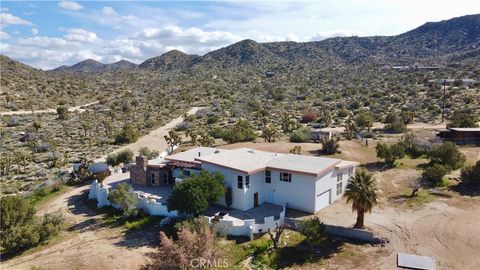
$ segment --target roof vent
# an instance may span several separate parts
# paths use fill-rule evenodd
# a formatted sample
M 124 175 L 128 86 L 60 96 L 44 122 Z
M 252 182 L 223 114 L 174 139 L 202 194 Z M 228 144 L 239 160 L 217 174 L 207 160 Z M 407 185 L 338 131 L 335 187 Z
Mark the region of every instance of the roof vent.
M 215 154 L 220 153 L 220 151 L 218 149 L 214 151 Z
M 202 156 L 201 155 L 201 152 L 198 152 L 198 157 Z
M 246 151 L 253 154 L 256 153 L 252 150 L 251 150 Z

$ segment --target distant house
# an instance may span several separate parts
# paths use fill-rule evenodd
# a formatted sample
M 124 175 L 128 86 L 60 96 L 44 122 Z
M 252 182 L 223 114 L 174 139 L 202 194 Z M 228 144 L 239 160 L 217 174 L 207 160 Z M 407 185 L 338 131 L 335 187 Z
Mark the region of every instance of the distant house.
M 331 139 L 332 135 L 332 132 L 330 131 L 324 131 L 320 129 L 316 129 L 312 131 L 311 140 L 315 142 L 318 142 L 322 140 L 322 138 L 324 138 Z
M 269 77 L 274 77 L 275 75 L 275 73 L 274 72 L 269 70 L 270 71 L 266 71 L 265 75 L 267 76 L 265 77 L 271 78 Z
M 457 144 L 474 144 L 479 145 L 480 143 L 480 128 L 447 128 L 449 129 L 437 130 L 440 132 L 436 135 L 441 138 L 445 141 L 448 141 L 453 142 Z
M 440 85 L 445 85 L 443 84 L 450 85 L 458 84 L 461 85 L 470 86 L 474 85 L 477 81 L 473 79 L 434 79 L 426 81 L 428 82 L 427 85 L 435 84 Z
M 88 169 L 91 173 L 96 174 L 102 172 L 107 172 L 109 171 L 109 167 L 107 163 L 103 162 L 98 162 L 94 163 L 91 163 L 88 168 Z M 72 166 L 73 171 L 78 171 L 79 167 L 80 167 L 81 163 L 76 163 L 72 164 Z

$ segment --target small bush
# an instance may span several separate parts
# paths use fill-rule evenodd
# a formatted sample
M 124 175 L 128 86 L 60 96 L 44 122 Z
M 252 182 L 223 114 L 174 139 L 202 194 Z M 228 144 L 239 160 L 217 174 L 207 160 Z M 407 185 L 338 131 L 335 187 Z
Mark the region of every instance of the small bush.
M 438 164 L 432 164 L 434 165 L 428 167 L 424 170 L 422 174 L 422 178 L 424 181 L 437 186 L 441 185 L 442 183 L 443 176 L 451 172 L 451 168 L 449 166 Z
M 302 122 L 307 123 L 313 122 L 317 121 L 318 117 L 317 113 L 312 109 L 310 109 L 302 114 Z
M 309 127 L 302 127 L 294 131 L 290 134 L 290 142 L 308 142 L 311 140 L 312 132 L 311 128 Z
M 131 143 L 135 142 L 138 138 L 139 137 L 138 130 L 131 125 L 130 124 L 126 124 L 121 132 L 117 134 L 115 138 L 115 144 Z
M 480 161 L 477 161 L 475 165 L 471 166 L 465 166 L 461 171 L 461 181 L 466 184 L 471 185 L 475 185 L 479 187 L 480 187 Z

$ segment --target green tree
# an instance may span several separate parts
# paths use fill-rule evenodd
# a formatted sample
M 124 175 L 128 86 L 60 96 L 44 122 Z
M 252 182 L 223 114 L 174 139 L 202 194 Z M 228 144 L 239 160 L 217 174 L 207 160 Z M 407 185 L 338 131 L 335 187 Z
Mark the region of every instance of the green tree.
M 138 132 L 139 131 L 135 128 L 130 124 L 125 124 L 121 132 L 117 134 L 115 138 L 115 144 L 131 143 L 136 142 L 139 136 Z
M 332 155 L 338 152 L 339 146 L 339 140 L 337 137 L 333 137 L 329 139 L 325 137 L 323 137 L 322 140 L 322 151 L 323 153 L 328 155 Z
M 443 185 L 443 177 L 447 174 L 451 172 L 451 168 L 449 166 L 436 163 L 432 165 L 425 168 L 422 174 L 422 180 L 426 182 L 434 185 L 439 186 Z
M 455 144 L 451 142 L 446 142 L 439 146 L 435 146 L 428 154 L 431 164 L 440 164 L 448 166 L 453 170 L 461 168 L 466 161 L 466 158 L 464 154 L 460 152 Z
M 480 188 L 480 160 L 478 161 L 477 161 L 475 165 L 467 166 L 463 167 L 461 171 L 461 181 L 466 184 L 471 185 L 475 185 Z
M 202 131 L 199 133 L 200 137 L 198 140 L 199 144 L 203 147 L 210 147 L 215 143 L 215 139 L 211 136 L 210 135 L 210 134 L 205 131 Z
M 320 245 L 327 240 L 326 226 L 324 224 L 317 216 L 299 221 L 298 226 L 298 230 L 301 234 L 305 236 L 310 247 L 312 248 L 316 247 Z
M 243 120 L 240 120 L 230 127 L 224 130 L 222 135 L 222 139 L 226 142 L 230 144 L 240 142 L 251 141 L 255 140 L 256 136 L 255 130 L 250 122 L 247 120 L 241 119 Z
M 182 142 L 182 140 L 179 134 L 173 130 L 170 130 L 167 137 L 167 135 L 164 136 L 165 142 L 166 140 L 168 147 L 169 145 L 169 152 L 172 153 L 173 153 L 174 149 L 174 147 L 180 145 Z
M 459 111 L 455 111 L 448 126 L 448 127 L 467 128 L 473 128 L 478 127 L 477 120 L 476 116 L 472 113 L 467 113 Z
M 262 137 L 264 138 L 265 142 L 275 142 L 277 138 L 278 140 L 279 134 L 278 128 L 275 125 L 271 124 L 267 124 L 262 130 Z
M 358 170 L 355 175 L 351 177 L 349 182 L 346 188 L 345 195 L 347 198 L 347 203 L 352 202 L 352 210 L 357 212 L 357 221 L 353 228 L 364 229 L 364 217 L 365 213 L 371 212 L 373 208 L 378 202 L 378 193 L 375 179 L 373 175 L 364 170 Z
M 144 156 L 148 158 L 146 159 L 154 159 L 158 157 L 159 155 L 159 151 L 149 149 L 148 147 L 144 146 L 143 146 L 139 149 L 139 153 Z
M 126 217 L 135 215 L 137 213 L 136 200 L 136 196 L 131 185 L 125 183 L 121 183 L 115 189 L 111 189 L 108 195 L 108 200 L 114 205 L 118 206 L 122 212 Z
M 376 149 L 377 157 L 380 158 L 384 159 L 386 164 L 393 166 L 395 165 L 395 161 L 404 157 L 405 155 L 404 149 L 402 145 L 403 144 L 398 143 L 388 146 L 387 144 L 383 143 L 378 143 L 375 148 Z
M 129 149 L 125 149 L 117 153 L 117 161 L 120 165 L 121 162 L 124 166 L 128 164 L 133 161 L 133 157 L 134 155 L 133 151 Z
M 66 120 L 69 119 L 69 112 L 68 108 L 61 106 L 56 109 L 56 110 L 58 117 L 58 119 L 62 120 Z
M 373 118 L 371 114 L 367 112 L 362 112 L 358 114 L 354 119 L 356 125 L 359 129 L 361 131 L 367 128 L 367 131 L 370 132 L 370 129 L 373 125 Z
M 309 127 L 300 127 L 300 128 L 294 131 L 290 134 L 290 142 L 308 142 L 311 140 L 312 134 L 312 129 Z
M 176 210 L 184 214 L 191 216 L 197 216 L 203 212 L 207 208 L 209 204 L 216 203 L 225 195 L 226 191 L 224 176 L 217 172 L 211 174 L 206 171 L 201 171 L 201 173 L 185 179 L 178 184 L 176 184 L 168 199 L 167 204 L 169 211 Z

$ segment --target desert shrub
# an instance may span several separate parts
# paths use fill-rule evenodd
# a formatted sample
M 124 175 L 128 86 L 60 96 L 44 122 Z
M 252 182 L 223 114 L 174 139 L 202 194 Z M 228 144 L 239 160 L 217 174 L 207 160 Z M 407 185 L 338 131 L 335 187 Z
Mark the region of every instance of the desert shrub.
M 461 181 L 466 184 L 476 185 L 480 187 L 480 161 L 477 161 L 475 165 L 468 165 L 461 169 Z
M 0 225 L 0 245 L 8 252 L 12 253 L 32 247 L 33 247 L 55 235 L 61 230 L 63 223 L 63 218 L 59 213 L 47 214 L 42 219 L 36 218 L 34 208 L 27 200 L 20 196 L 5 196 L 0 198 L 0 216 L 1 220 Z
M 350 115 L 350 111 L 349 111 L 346 109 L 343 108 L 339 110 L 338 113 L 338 117 L 344 118 Z
M 397 121 L 395 121 L 391 123 L 386 125 L 385 127 L 385 131 L 392 133 L 402 133 L 406 132 L 407 129 L 405 124 L 401 121 L 395 120 Z
M 455 111 L 448 126 L 449 127 L 467 128 L 471 128 L 478 127 L 477 120 L 476 116 L 472 113 L 468 113 L 459 111 Z
M 126 165 L 133 161 L 133 157 L 134 155 L 133 151 L 129 149 L 125 149 L 117 153 L 117 161 L 120 165 L 120 163 Z
M 177 237 L 177 241 L 169 237 L 162 231 L 160 233 L 160 246 L 157 253 L 152 254 L 152 262 L 144 268 L 149 270 L 166 269 L 204 269 L 212 267 L 214 263 L 226 263 L 226 261 L 221 259 L 223 254 L 217 242 L 215 230 L 209 226 L 207 222 L 196 220 L 187 222 L 182 222 L 178 228 Z M 200 259 L 204 261 L 202 266 Z
M 318 117 L 317 112 L 312 109 L 305 111 L 302 115 L 302 122 L 307 123 L 313 122 L 317 121 Z
M 335 137 L 328 139 L 325 137 L 323 138 L 322 139 L 322 151 L 324 154 L 331 155 L 337 153 L 339 148 L 339 139 Z
M 114 205 L 119 207 L 125 217 L 137 215 L 136 200 L 136 196 L 131 185 L 125 183 L 121 183 L 115 189 L 111 189 L 108 195 L 108 200 Z
M 448 166 L 454 170 L 458 169 L 463 166 L 466 160 L 465 155 L 460 152 L 455 144 L 450 142 L 446 142 L 441 145 L 433 147 L 433 148 L 429 153 L 430 164 L 439 164 Z
M 188 121 L 184 121 L 180 123 L 175 127 L 176 132 L 177 131 L 185 131 L 185 130 L 194 128 L 195 125 L 192 122 Z
M 126 124 L 123 128 L 122 131 L 117 134 L 115 138 L 115 144 L 131 143 L 135 142 L 138 138 L 139 137 L 138 130 L 131 125 L 130 124 Z
M 18 118 L 14 117 L 11 117 L 9 120 L 8 118 L 7 127 L 12 127 L 19 126 L 20 122 L 19 122 Z
M 63 106 L 59 106 L 61 107 L 57 107 L 56 111 L 58 116 L 58 119 L 63 120 L 68 120 L 70 115 L 69 114 L 68 108 L 67 108 Z
M 318 217 L 313 217 L 305 220 L 301 220 L 298 225 L 298 231 L 305 236 L 310 247 L 316 247 L 320 245 L 327 240 L 326 226 L 323 223 Z
M 380 143 L 375 146 L 377 157 L 380 158 L 384 159 L 386 164 L 393 166 L 394 165 L 396 160 L 399 159 L 404 158 L 405 154 L 403 146 L 399 143 L 394 144 L 389 146 L 389 145 L 382 143 Z
M 175 186 L 167 201 L 168 211 L 175 210 L 190 216 L 197 216 L 207 208 L 209 204 L 215 203 L 219 201 L 221 197 L 225 195 L 226 191 L 224 176 L 216 172 L 211 174 L 206 171 L 202 171 L 200 174 L 192 176 L 176 185 Z
M 438 164 L 433 164 L 433 165 L 426 168 L 424 170 L 422 174 L 422 180 L 428 183 L 435 185 L 441 185 L 443 176 L 451 172 L 451 168 L 449 166 Z
M 224 129 L 220 127 L 215 127 L 213 128 L 208 131 L 209 135 L 216 139 L 222 138 L 224 131 Z
M 154 159 L 158 157 L 159 155 L 159 151 L 154 150 L 150 150 L 148 147 L 144 146 L 139 149 L 139 153 L 144 156 L 148 158 L 149 159 Z
M 212 124 L 216 123 L 220 120 L 220 116 L 217 114 L 212 115 L 208 116 L 207 120 L 207 124 Z
M 309 127 L 300 127 L 300 128 L 294 131 L 290 134 L 290 142 L 309 142 L 311 139 L 312 133 L 312 129 Z
M 400 143 L 403 147 L 406 154 L 413 158 L 417 158 L 421 156 L 425 155 L 429 152 L 428 151 L 425 147 L 425 145 L 420 143 L 413 132 L 409 131 L 405 135 L 400 142 Z
M 369 132 L 373 124 L 373 122 L 374 120 L 372 115 L 368 112 L 361 112 L 363 113 L 359 113 L 354 119 L 356 125 L 360 131 L 364 130 L 366 127 Z
M 250 122 L 246 120 L 240 120 L 230 127 L 223 130 L 222 135 L 222 140 L 226 141 L 228 143 L 235 143 L 239 142 L 252 141 L 256 139 L 257 135 L 255 132 L 255 130 Z

